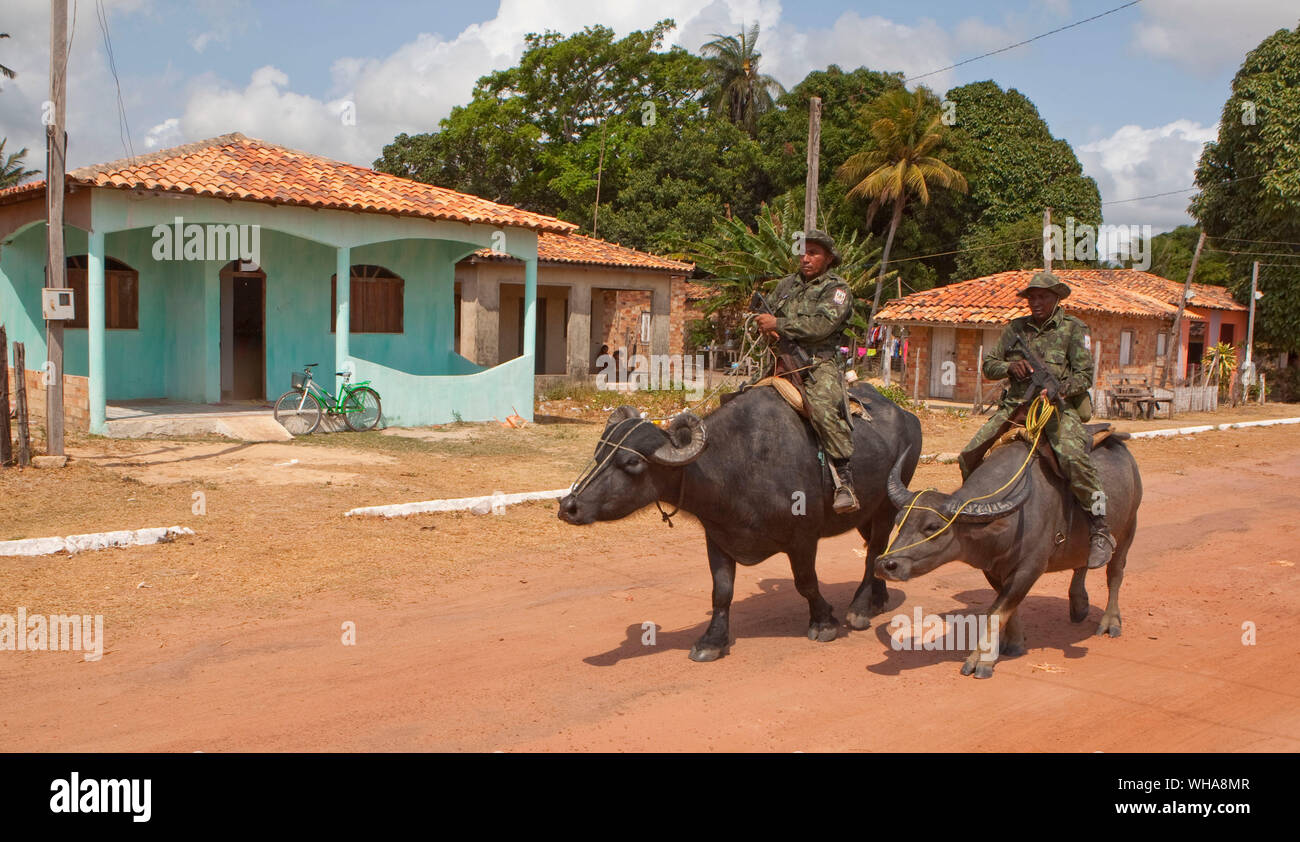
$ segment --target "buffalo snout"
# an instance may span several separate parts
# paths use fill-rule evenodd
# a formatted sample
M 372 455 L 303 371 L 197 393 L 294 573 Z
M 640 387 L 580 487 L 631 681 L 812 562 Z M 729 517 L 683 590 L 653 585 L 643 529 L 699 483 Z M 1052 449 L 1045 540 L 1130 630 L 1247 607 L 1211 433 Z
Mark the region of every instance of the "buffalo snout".
M 563 521 L 572 524 L 578 524 L 589 523 L 591 519 L 583 519 L 579 513 L 579 504 L 575 495 L 571 493 L 560 500 L 557 516 Z

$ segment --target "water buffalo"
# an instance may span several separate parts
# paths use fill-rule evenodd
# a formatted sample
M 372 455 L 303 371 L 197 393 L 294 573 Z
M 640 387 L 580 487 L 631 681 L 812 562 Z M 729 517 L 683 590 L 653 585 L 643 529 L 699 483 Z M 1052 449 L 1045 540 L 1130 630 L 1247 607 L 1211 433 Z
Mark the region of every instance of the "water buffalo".
M 723 656 L 730 642 L 729 618 L 736 564 L 754 565 L 781 551 L 788 555 L 797 590 L 810 603 L 809 639 L 826 642 L 836 638 L 839 624 L 819 590 L 815 564 L 819 539 L 857 528 L 868 544 L 865 576 L 846 615 L 851 628 L 866 629 L 871 615 L 883 609 L 888 594 L 884 582 L 874 576 L 873 567 L 888 538 L 896 510 L 886 491 L 887 467 L 894 464 L 902 477 L 911 478 L 919 453 L 921 434 L 919 420 L 863 383 L 850 391 L 866 407 L 871 419 L 855 419 L 852 471 L 860 510 L 842 515 L 832 512 L 833 487 L 828 468 L 819 460 L 817 442 L 808 424 L 771 388 L 748 389 L 702 419 L 690 413 L 679 414 L 666 431 L 640 419 L 633 407 L 621 407 L 612 413 L 595 452 L 594 471 L 585 475 L 560 502 L 558 516 L 572 525 L 620 519 L 654 502 L 676 505 L 697 517 L 704 526 L 712 584 L 713 620 L 689 653 L 693 661 L 711 661 Z
M 1013 478 L 1028 454 L 1028 444 L 1017 440 L 995 449 L 958 490 L 950 495 L 931 491 L 912 494 L 906 487 L 907 461 L 900 458 L 888 478 L 889 497 L 900 510 L 901 528 L 888 552 L 877 562 L 877 576 L 902 582 L 957 559 L 981 570 L 998 595 L 989 611 L 989 627 L 1000 630 L 1000 653 L 1009 656 L 1024 654 L 1024 636 L 1016 609 L 1043 572 L 1074 570 L 1069 591 L 1070 620 L 1082 623 L 1090 607 L 1084 586 L 1089 545 L 1089 518 L 1079 509 L 1067 485 L 1038 455 L 1010 487 L 989 499 L 970 503 L 946 531 L 941 529 L 964 502 L 995 492 Z M 1142 488 L 1137 463 L 1123 442 L 1128 434 L 1112 434 L 1091 453 L 1107 496 L 1107 516 L 1117 544 L 1106 571 L 1110 597 L 1096 634 L 1121 635 L 1121 622 L 1118 598 L 1128 551 L 1134 538 Z M 973 650 L 961 669 L 963 675 L 990 678 L 999 652 Z M 915 498 L 916 502 L 910 513 L 904 511 Z M 1092 425 L 1090 433 L 1107 425 Z

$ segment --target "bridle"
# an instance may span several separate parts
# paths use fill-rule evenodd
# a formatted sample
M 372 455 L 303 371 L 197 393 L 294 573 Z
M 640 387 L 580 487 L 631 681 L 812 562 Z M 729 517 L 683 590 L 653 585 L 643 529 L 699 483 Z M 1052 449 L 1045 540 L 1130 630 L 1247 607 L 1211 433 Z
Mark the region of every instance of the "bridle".
M 594 454 L 585 467 L 571 488 L 570 494 L 576 499 L 590 483 L 612 459 L 618 450 L 626 450 L 635 454 L 640 458 L 645 459 L 644 454 L 623 444 L 641 425 L 655 426 L 652 422 L 642 418 L 626 418 L 617 422 L 599 439 L 596 452 L 600 453 L 600 445 L 610 445 L 608 452 L 600 459 Z M 663 520 L 671 529 L 674 525 L 671 518 L 678 513 L 684 500 L 685 480 L 685 471 L 683 468 L 678 498 L 672 512 L 665 512 L 656 495 L 655 504 Z M 630 421 L 634 422 L 616 442 L 612 440 L 613 434 L 623 425 Z

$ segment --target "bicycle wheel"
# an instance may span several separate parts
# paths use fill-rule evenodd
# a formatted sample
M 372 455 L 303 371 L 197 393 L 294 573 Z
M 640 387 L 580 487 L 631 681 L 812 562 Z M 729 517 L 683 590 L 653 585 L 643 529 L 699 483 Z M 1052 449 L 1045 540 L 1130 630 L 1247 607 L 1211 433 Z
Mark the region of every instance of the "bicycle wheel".
M 351 392 L 344 408 L 345 412 L 345 421 L 351 430 L 359 432 L 373 430 L 377 425 L 381 416 L 380 396 L 373 389 L 362 387 Z
M 295 436 L 305 435 L 313 433 L 319 425 L 321 417 L 320 403 L 313 394 L 299 390 L 292 390 L 280 396 L 275 405 L 274 418 L 291 434 Z

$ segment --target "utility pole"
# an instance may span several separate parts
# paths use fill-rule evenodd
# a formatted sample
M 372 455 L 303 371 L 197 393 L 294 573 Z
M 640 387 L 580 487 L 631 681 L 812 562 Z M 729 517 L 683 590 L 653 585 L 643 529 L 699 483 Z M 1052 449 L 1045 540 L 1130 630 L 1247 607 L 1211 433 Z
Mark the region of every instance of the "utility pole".
M 66 288 L 66 273 L 64 249 L 64 199 L 66 164 L 65 102 L 67 54 L 67 0 L 51 0 L 51 32 L 50 100 L 53 104 L 53 124 L 46 127 L 47 139 L 46 195 L 47 199 L 47 262 L 46 287 Z M 47 455 L 64 455 L 63 346 L 63 320 L 50 318 L 46 322 L 47 338 L 47 363 L 45 369 Z
M 1176 316 L 1172 325 L 1166 345 L 1164 363 L 1161 376 L 1160 387 L 1165 388 L 1168 382 L 1170 367 L 1170 356 L 1176 361 L 1179 357 L 1177 349 L 1180 335 L 1181 323 L 1186 303 L 1202 249 L 1206 238 L 1206 233 L 1202 230 L 1200 234 L 1188 274 L 1185 283 L 1183 293 L 1179 300 Z
M 1257 290 L 1259 266 L 1259 261 L 1255 261 L 1253 265 L 1248 325 L 1248 332 L 1245 353 L 1245 361 L 1242 371 L 1243 380 L 1248 377 L 1249 381 L 1243 383 L 1243 403 L 1248 393 L 1248 384 L 1256 379 L 1253 362 L 1253 333 L 1255 317 L 1256 301 L 1259 296 Z M 1262 386 L 1261 387 L 1261 404 L 1263 395 Z
M 1051 272 L 1052 254 L 1050 229 L 1051 223 L 1051 207 L 1045 207 L 1043 215 L 1042 244 L 1042 248 L 1044 271 Z
M 809 99 L 809 128 L 806 167 L 806 184 L 804 218 L 804 233 L 817 228 L 819 177 L 820 145 L 821 99 L 814 96 Z

